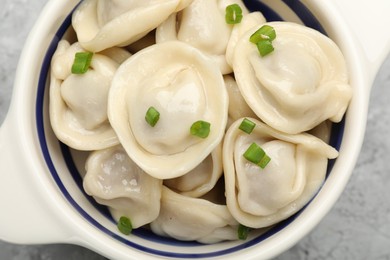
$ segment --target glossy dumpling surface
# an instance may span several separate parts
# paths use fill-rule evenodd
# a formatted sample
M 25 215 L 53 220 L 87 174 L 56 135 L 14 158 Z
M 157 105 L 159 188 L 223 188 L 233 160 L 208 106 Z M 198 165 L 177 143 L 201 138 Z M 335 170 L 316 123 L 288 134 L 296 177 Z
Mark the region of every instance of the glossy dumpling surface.
M 222 162 L 222 141 L 221 144 L 216 147 L 203 161 L 192 170 L 184 175 L 176 178 L 170 179 L 164 181 L 164 185 L 177 192 L 183 195 L 191 197 L 199 197 L 204 195 L 212 189 L 214 188 L 217 182 L 221 176 L 223 171 Z
M 151 46 L 135 54 L 120 66 L 112 83 L 108 104 L 108 113 L 111 124 L 129 155 L 139 166 L 152 176 L 162 179 L 167 179 L 181 176 L 193 169 L 208 156 L 222 140 L 227 121 L 228 98 L 221 73 L 204 54 L 191 46 L 177 41 L 172 41 Z M 191 125 L 198 120 L 210 122 L 210 132 L 207 138 L 201 138 L 190 134 Z M 147 110 L 153 106 L 161 115 L 156 125 L 152 127 L 146 122 L 145 117 Z
M 249 13 L 241 0 L 214 0 L 210 1 L 198 0 L 194 0 L 190 5 L 179 12 L 173 14 L 156 29 L 156 40 L 158 43 L 172 40 L 182 41 L 195 47 L 211 57 L 220 68 L 223 74 L 227 74 L 232 72 L 231 67 L 227 64 L 225 56 L 227 44 L 228 44 L 233 26 L 226 23 L 225 18 L 226 6 L 234 3 L 240 5 L 244 14 Z
M 51 124 L 56 135 L 61 141 L 73 148 L 80 150 L 92 150 L 106 148 L 118 144 L 119 142 L 114 131 L 108 121 L 107 110 L 108 95 L 112 79 L 118 67 L 120 62 L 131 56 L 129 52 L 119 48 L 113 48 L 106 50 L 105 54 L 97 53 L 93 54 L 90 67 L 86 73 L 82 74 L 72 74 L 71 69 L 76 52 L 81 52 L 86 51 L 77 43 L 70 45 L 67 41 L 63 40 L 58 44 L 58 48 L 53 56 L 51 67 L 50 100 L 50 116 Z
M 159 235 L 166 236 L 186 241 L 197 241 L 203 243 L 214 243 L 226 240 L 237 240 L 237 229 L 238 225 L 237 221 L 233 218 L 225 205 L 219 205 L 203 199 L 187 197 L 174 192 L 163 185 L 161 204 L 161 210 L 157 219 L 150 224 L 152 231 Z
M 123 46 L 128 45 L 138 40 L 154 29 L 161 23 L 171 14 L 183 8 L 189 4 L 192 0 L 148 0 L 142 1 L 108 0 L 84 0 L 78 7 L 73 14 L 72 19 L 72 24 L 77 34 L 78 39 L 81 45 L 86 49 L 96 52 L 115 46 Z
M 276 38 L 273 42 L 274 51 L 267 56 L 261 57 L 255 44 L 249 41 L 250 36 L 261 26 L 255 27 L 248 31 L 237 43 L 234 49 L 233 66 L 237 83 L 246 101 L 259 118 L 272 127 L 287 133 L 300 133 L 311 129 L 327 119 L 337 123 L 342 119 L 351 98 L 351 87 L 348 82 L 348 74 L 346 65 L 343 55 L 334 42 L 319 32 L 304 26 L 287 22 L 266 23 L 276 30 Z
M 287 218 L 302 208 L 315 194 L 323 182 L 325 177 L 328 159 L 337 157 L 338 152 L 333 148 L 314 136 L 307 134 L 289 135 L 275 130 L 255 119 L 249 119 L 256 124 L 252 133 L 248 134 L 238 128 L 243 120 L 239 119 L 231 125 L 225 137 L 223 152 L 223 157 L 227 206 L 238 222 L 252 228 L 260 228 L 269 226 Z M 271 159 L 268 165 L 263 169 L 246 159 L 243 155 L 252 143 L 259 145 Z
M 225 85 L 229 96 L 229 107 L 228 112 L 229 122 L 231 123 L 242 117 L 257 117 L 256 115 L 247 104 L 241 93 L 233 76 L 229 75 L 225 75 L 224 78 Z
M 129 218 L 134 228 L 136 228 L 151 222 L 158 216 L 160 209 L 160 204 L 162 181 L 154 178 L 148 175 L 133 162 L 121 146 L 116 146 L 108 149 L 93 152 L 88 158 L 86 165 L 87 172 L 83 181 L 83 185 L 86 192 L 93 197 L 99 203 L 108 206 L 114 219 L 118 221 L 121 216 L 125 216 Z

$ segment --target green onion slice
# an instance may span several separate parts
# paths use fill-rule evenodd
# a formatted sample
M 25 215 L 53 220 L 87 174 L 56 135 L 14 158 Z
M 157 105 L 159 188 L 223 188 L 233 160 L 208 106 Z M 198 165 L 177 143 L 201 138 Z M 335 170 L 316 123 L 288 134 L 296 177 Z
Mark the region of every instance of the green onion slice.
M 158 121 L 160 117 L 160 113 L 152 106 L 147 110 L 145 117 L 146 122 L 151 126 L 154 127 Z
M 249 161 L 255 164 L 258 164 L 265 155 L 265 153 L 263 149 L 255 143 L 252 143 L 249 147 L 244 154 L 244 157 Z
M 253 130 L 256 125 L 255 123 L 250 120 L 246 118 L 244 118 L 239 127 L 239 129 L 243 131 L 248 134 L 250 134 Z
M 271 158 L 266 154 L 265 154 L 258 164 L 263 170 L 271 160 Z
M 246 240 L 251 229 L 250 228 L 245 226 L 241 224 L 239 224 L 237 232 L 238 234 L 238 238 L 241 240 Z
M 249 161 L 259 166 L 263 169 L 265 168 L 270 161 L 271 159 L 265 152 L 262 148 L 255 143 L 252 143 L 246 151 L 243 156 Z
M 241 7 L 237 4 L 231 4 L 226 7 L 226 11 L 225 18 L 227 24 L 235 24 L 240 23 L 243 17 Z
M 83 74 L 87 72 L 90 66 L 93 54 L 92 52 L 78 52 L 76 53 L 75 54 L 75 58 L 72 66 L 71 71 L 73 74 Z
M 250 36 L 250 42 L 256 44 L 260 41 L 264 40 L 268 40 L 272 42 L 276 37 L 276 33 L 273 27 L 268 25 L 263 25 L 263 26 Z
M 263 57 L 274 51 L 274 48 L 271 41 L 267 40 L 262 40 L 257 43 L 256 42 L 257 48 L 261 56 Z
M 190 130 L 191 135 L 198 136 L 196 137 L 204 138 L 208 137 L 208 136 L 210 132 L 210 123 L 205 121 L 200 120 L 195 122 L 194 122 L 191 127 Z
M 130 219 L 125 216 L 121 216 L 117 225 L 118 230 L 122 233 L 126 235 L 129 235 L 132 231 L 132 225 Z
M 269 25 L 263 25 L 263 26 L 259 28 L 256 32 L 251 35 L 249 40 L 256 45 L 261 56 L 263 57 L 269 54 L 274 51 L 274 46 L 273 48 L 272 42 L 276 37 L 276 33 L 273 27 Z

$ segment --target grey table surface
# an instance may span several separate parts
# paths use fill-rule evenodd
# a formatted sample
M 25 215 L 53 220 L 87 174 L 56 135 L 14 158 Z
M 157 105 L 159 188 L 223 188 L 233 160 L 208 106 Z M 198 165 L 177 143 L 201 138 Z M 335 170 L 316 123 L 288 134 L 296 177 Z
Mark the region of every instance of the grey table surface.
M 390 139 L 388 134 L 390 127 L 390 57 L 388 57 L 382 66 L 375 80 L 371 95 L 366 134 L 361 154 L 351 178 L 343 194 L 333 208 L 320 223 L 316 228 L 291 249 L 280 255 L 277 259 L 352 259 L 356 260 L 377 259 L 390 259 L 390 172 L 388 162 L 390 158 Z M 19 56 L 28 33 L 47 0 L 0 0 L 1 5 L 0 14 L 0 122 L 3 121 L 8 109 L 13 87 L 14 78 Z M 0 259 L 34 260 L 39 259 L 105 259 L 105 258 L 87 249 L 73 245 L 15 245 L 0 240 Z

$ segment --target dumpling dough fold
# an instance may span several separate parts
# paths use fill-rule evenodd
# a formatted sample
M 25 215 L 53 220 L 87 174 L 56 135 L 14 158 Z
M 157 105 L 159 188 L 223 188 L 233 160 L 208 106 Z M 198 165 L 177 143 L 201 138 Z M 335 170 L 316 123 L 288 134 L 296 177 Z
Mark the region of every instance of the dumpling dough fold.
M 228 125 L 229 125 L 238 119 L 244 117 L 251 117 L 256 118 L 257 116 L 256 115 L 247 104 L 242 95 L 233 76 L 229 75 L 225 75 L 224 78 L 225 85 L 229 96 L 229 100 L 228 119 L 229 120 Z
M 133 227 L 137 228 L 149 223 L 158 217 L 160 209 L 160 202 L 162 185 L 162 181 L 154 178 L 150 176 L 137 166 L 128 156 L 121 145 L 91 153 L 86 162 L 86 174 L 83 181 L 84 190 L 99 203 L 108 206 L 113 217 L 117 222 L 122 215 L 128 217 L 131 221 Z
M 94 150 L 106 148 L 120 143 L 108 120 L 107 111 L 107 104 L 109 89 L 111 85 L 111 81 L 120 63 L 132 55 L 125 50 L 117 47 L 111 48 L 99 53 L 93 55 L 90 67 L 86 73 L 82 74 L 72 74 L 71 69 L 76 52 L 84 52 L 85 50 L 77 42 L 71 45 L 65 39 L 59 42 L 56 52 L 53 55 L 51 66 L 50 99 L 50 121 L 55 134 L 60 141 L 75 149 L 82 150 Z
M 138 40 L 154 29 L 165 20 L 173 13 L 178 11 L 187 6 L 193 0 L 145 0 L 141 1 L 117 0 L 84 0 L 74 12 L 72 18 L 72 24 L 75 30 L 80 43 L 84 48 L 90 51 L 97 52 L 115 46 L 126 46 Z
M 179 12 L 173 14 L 158 27 L 156 31 L 156 42 L 159 43 L 174 40 L 185 42 L 200 50 L 211 57 L 220 68 L 221 72 L 224 74 L 232 73 L 232 69 L 227 62 L 225 56 L 226 52 L 226 48 L 230 38 L 233 26 L 226 23 L 225 18 L 226 6 L 233 4 L 238 4 L 241 8 L 245 16 L 249 12 L 241 0 L 213 0 L 209 1 L 199 0 L 193 0 L 191 4 Z
M 191 197 L 199 197 L 204 195 L 212 189 L 214 188 L 217 182 L 221 176 L 223 171 L 222 162 L 222 141 L 201 163 L 192 170 L 184 175 L 176 178 L 170 179 L 164 181 L 164 185 L 177 192 L 183 195 Z
M 346 110 L 352 95 L 352 89 L 348 82 L 348 74 L 346 65 L 343 55 L 335 43 L 330 39 L 316 30 L 297 24 L 286 22 L 271 22 L 267 24 L 275 28 L 277 38 L 273 41 L 274 51 L 264 57 L 260 56 L 256 46 L 249 41 L 250 36 L 261 26 L 255 27 L 246 32 L 234 47 L 233 66 L 237 83 L 245 100 L 258 117 L 275 129 L 292 134 L 303 132 L 311 129 L 327 119 L 337 123 L 341 120 Z
M 108 115 L 112 126 L 117 134 L 120 141 L 132 159 L 149 174 L 160 179 L 168 179 L 181 176 L 192 170 L 210 154 L 222 140 L 227 122 L 228 98 L 222 75 L 207 56 L 190 45 L 175 41 L 153 45 L 138 52 L 120 66 L 113 80 L 109 95 L 108 106 Z M 210 123 L 210 133 L 207 138 L 201 138 L 190 134 L 191 124 L 200 120 Z M 154 107 L 160 114 L 159 122 L 152 128 L 145 120 L 145 115 L 149 107 Z
M 204 199 L 187 197 L 174 192 L 163 185 L 161 204 L 161 210 L 157 219 L 150 224 L 152 231 L 159 235 L 171 237 L 179 240 L 190 241 L 197 241 L 201 243 L 215 243 L 226 240 L 237 240 L 237 233 L 238 223 L 231 215 L 226 205 L 219 205 Z
M 338 156 L 338 152 L 332 147 L 316 137 L 308 134 L 289 135 L 273 129 L 258 120 L 250 118 L 256 125 L 252 133 L 248 134 L 239 129 L 242 119 L 238 120 L 231 125 L 225 136 L 223 150 L 223 159 L 227 205 L 231 213 L 239 223 L 252 228 L 262 228 L 272 225 L 289 217 L 301 209 L 316 194 L 324 180 L 327 168 L 328 158 L 332 159 Z M 264 169 L 246 159 L 243 155 L 247 149 L 253 142 L 262 147 L 271 160 Z

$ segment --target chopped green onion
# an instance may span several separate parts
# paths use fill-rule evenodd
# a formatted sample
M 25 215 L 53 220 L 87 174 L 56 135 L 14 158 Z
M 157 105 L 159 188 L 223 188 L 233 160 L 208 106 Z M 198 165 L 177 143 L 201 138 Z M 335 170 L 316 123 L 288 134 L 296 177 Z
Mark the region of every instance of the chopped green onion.
M 160 116 L 160 114 L 152 105 L 147 111 L 145 117 L 146 122 L 151 126 L 154 127 L 158 121 Z
M 259 41 L 256 45 L 261 56 L 263 57 L 267 55 L 273 51 L 274 51 L 274 48 L 271 41 L 267 40 L 261 40 L 263 41 Z
M 264 156 L 265 154 L 264 150 L 259 146 L 255 143 L 252 143 L 249 147 L 244 154 L 244 157 L 249 161 L 253 163 L 258 164 Z
M 266 154 L 265 154 L 258 164 L 263 170 L 271 160 L 271 158 Z
M 246 118 L 244 118 L 239 127 L 239 129 L 243 131 L 248 134 L 250 134 L 253 130 L 256 125 L 255 123 L 250 120 Z
M 124 216 L 121 216 L 117 225 L 118 230 L 122 233 L 126 235 L 129 235 L 132 231 L 132 225 L 130 219 Z
M 89 68 L 92 59 L 93 53 L 91 52 L 77 52 L 76 54 L 75 52 L 75 57 L 74 62 L 72 66 L 71 71 L 74 74 L 83 74 L 87 72 Z
M 268 25 L 263 25 L 263 26 L 250 36 L 250 42 L 256 44 L 260 41 L 264 40 L 268 40 L 272 42 L 276 37 L 276 33 L 273 27 Z
M 274 51 L 274 46 L 273 48 L 272 42 L 276 37 L 276 33 L 273 27 L 268 25 L 263 25 L 263 26 L 256 31 L 256 32 L 251 35 L 249 40 L 256 45 L 261 56 L 263 57 Z
M 226 11 L 225 18 L 227 24 L 235 24 L 240 23 L 243 17 L 241 7 L 237 4 L 231 4 L 226 7 Z
M 193 123 L 190 129 L 190 133 L 195 136 L 197 136 L 201 138 L 207 138 L 210 132 L 210 123 L 200 120 Z
M 239 224 L 237 232 L 238 234 L 238 239 L 242 240 L 246 240 L 251 229 L 250 228 L 245 226 L 241 224 Z
M 262 148 L 255 143 L 252 143 L 246 151 L 243 156 L 249 161 L 259 166 L 263 169 L 264 169 L 271 159 L 265 152 Z

